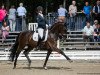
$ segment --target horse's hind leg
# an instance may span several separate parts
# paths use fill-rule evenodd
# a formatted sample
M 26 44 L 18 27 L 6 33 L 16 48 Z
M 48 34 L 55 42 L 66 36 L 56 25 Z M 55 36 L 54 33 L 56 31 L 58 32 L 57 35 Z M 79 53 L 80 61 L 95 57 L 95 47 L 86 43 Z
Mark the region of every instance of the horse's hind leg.
M 46 65 L 49 57 L 52 51 L 53 50 L 48 50 L 47 54 L 44 65 L 43 66 L 46 71 L 47 69 Z
M 16 53 L 16 57 L 14 62 L 14 66 L 13 69 L 17 68 L 16 67 L 17 59 L 21 51 L 17 51 Z
M 30 70 L 31 61 L 28 55 L 29 53 L 32 49 L 29 45 L 28 47 L 29 48 L 25 50 L 24 53 L 24 54 L 27 59 L 29 63 L 28 66 Z
M 25 45 L 21 46 L 19 43 L 16 53 L 16 57 L 15 58 L 13 70 L 14 69 L 16 68 L 17 59 L 19 56 L 19 55 L 21 52 L 24 46 Z

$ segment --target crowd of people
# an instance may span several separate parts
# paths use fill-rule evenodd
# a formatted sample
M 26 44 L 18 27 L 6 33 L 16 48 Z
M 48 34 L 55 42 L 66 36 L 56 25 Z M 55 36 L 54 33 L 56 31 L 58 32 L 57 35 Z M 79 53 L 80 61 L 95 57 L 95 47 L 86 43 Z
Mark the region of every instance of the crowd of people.
M 25 19 L 27 11 L 26 10 L 24 6 L 23 8 L 23 3 L 20 3 L 18 8 L 16 10 L 14 5 L 12 5 L 8 11 L 6 10 L 4 5 L 1 6 L 0 11 L 0 29 L 2 26 L 3 21 L 4 21 L 8 22 L 7 25 L 8 23 L 10 27 L 10 31 L 15 31 L 16 27 L 15 29 L 16 26 L 16 18 L 18 18 L 18 22 L 17 26 L 18 25 L 17 29 L 19 30 L 17 31 L 22 31 L 23 29 L 22 24 Z M 9 21 L 7 21 L 7 20 L 8 20 Z
M 92 13 L 94 16 L 94 20 L 98 20 L 100 24 L 100 0 L 99 0 L 95 3 L 97 4 L 93 7 L 89 5 L 89 2 L 85 2 L 85 6 L 82 8 L 81 13 L 83 13 L 85 17 L 83 21 L 82 22 L 82 27 L 83 29 L 86 25 L 87 20 L 88 21 L 91 22 L 91 17 Z M 69 22 L 70 26 L 70 30 L 75 30 L 75 24 L 76 20 L 77 10 L 78 10 L 76 5 L 76 1 L 73 0 L 71 5 L 69 7 L 68 11 L 60 5 L 59 9 L 58 10 L 58 17 L 60 18 L 57 18 L 63 21 L 67 21 L 65 20 L 66 14 L 69 15 L 70 23 Z
M 6 10 L 4 5 L 1 6 L 0 11 L 0 31 L 2 35 L 2 40 L 3 38 L 2 43 L 3 43 L 6 38 L 9 34 L 9 31 L 13 32 L 14 31 L 18 30 L 19 31 L 25 30 L 26 29 L 25 24 L 25 19 L 27 11 L 26 10 L 24 6 L 23 8 L 23 3 L 20 3 L 18 9 L 17 7 L 17 11 L 14 6 L 13 4 L 10 9 L 9 9 L 7 13 L 7 10 Z M 16 17 L 17 18 L 18 18 L 17 22 L 18 20 L 18 24 L 16 25 Z M 16 27 L 17 26 L 17 30 Z
M 84 6 L 82 11 L 81 11 L 85 16 L 85 18 L 84 18 L 82 26 L 83 30 L 83 37 L 84 41 L 88 41 L 89 43 L 89 41 L 94 42 L 92 41 L 100 42 L 100 1 L 99 0 L 95 3 L 97 4 L 92 8 L 89 4 L 89 2 L 85 2 L 85 6 Z M 76 1 L 72 1 L 72 3 L 69 7 L 69 11 L 68 11 L 60 5 L 60 8 L 58 10 L 58 20 L 63 22 L 67 21 L 65 19 L 66 14 L 69 14 L 70 20 L 70 24 L 69 22 L 70 26 L 70 30 L 75 30 L 75 20 L 77 12 L 77 10 Z M 91 25 L 90 21 L 91 23 L 91 14 L 93 13 L 95 17 L 94 18 L 94 25 Z
M 13 31 L 17 31 L 15 30 L 21 31 L 26 30 L 25 20 L 27 11 L 25 7 L 24 8 L 23 3 L 20 3 L 18 8 L 16 10 L 13 4 L 10 9 L 9 9 L 7 13 L 7 11 L 4 6 L 4 5 L 1 6 L 0 11 L 0 27 L 2 34 L 4 30 L 4 34 L 2 36 L 3 39 L 7 38 L 5 37 L 8 36 L 9 33 L 6 32 Z M 89 38 L 91 42 L 92 41 L 99 41 L 100 43 L 100 0 L 97 0 L 96 5 L 93 7 L 89 5 L 89 2 L 85 2 L 85 6 L 84 6 L 82 11 L 81 11 L 85 16 L 85 17 L 82 23 L 83 33 L 83 35 L 84 39 Z M 75 30 L 75 26 L 77 11 L 78 10 L 76 4 L 76 2 L 77 1 L 73 0 L 71 5 L 69 7 L 68 11 L 62 6 L 64 5 L 60 5 L 57 14 L 58 12 L 58 21 L 66 23 L 66 15 L 70 14 L 69 15 L 70 21 L 69 25 L 70 23 L 70 30 Z M 94 20 L 94 25 L 91 25 L 90 20 L 91 22 L 91 16 L 92 12 L 95 15 Z M 16 18 L 18 18 L 18 20 L 17 20 L 18 22 L 16 22 Z M 10 23 L 7 23 L 7 19 L 8 21 Z M 94 38 L 95 40 L 92 39 Z M 16 24 L 17 23 L 19 24 Z
M 93 27 L 91 24 L 90 26 L 90 22 L 86 22 L 86 25 L 83 30 L 83 38 L 85 42 L 100 42 L 100 22 L 99 24 L 97 20 L 95 20 L 94 23 Z

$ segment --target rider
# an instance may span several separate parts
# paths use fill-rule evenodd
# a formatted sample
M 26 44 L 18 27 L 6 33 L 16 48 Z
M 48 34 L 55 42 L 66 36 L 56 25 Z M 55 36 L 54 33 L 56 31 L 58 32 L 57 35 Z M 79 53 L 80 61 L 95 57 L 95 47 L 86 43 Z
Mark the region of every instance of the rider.
M 45 39 L 43 38 L 45 34 L 47 27 L 48 29 L 48 24 L 44 16 L 43 15 L 43 7 L 42 6 L 38 6 L 37 9 L 37 16 L 36 20 L 38 24 L 38 28 L 39 38 L 37 46 L 39 46 L 42 40 L 43 41 Z

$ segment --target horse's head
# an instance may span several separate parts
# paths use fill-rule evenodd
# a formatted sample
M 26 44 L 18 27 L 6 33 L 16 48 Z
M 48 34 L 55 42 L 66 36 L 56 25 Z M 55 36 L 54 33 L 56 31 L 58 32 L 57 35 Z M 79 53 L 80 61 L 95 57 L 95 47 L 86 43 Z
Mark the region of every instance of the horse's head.
M 66 38 L 65 34 L 67 33 L 67 29 L 64 25 L 64 23 L 58 22 L 54 24 L 51 28 L 51 32 L 57 34 L 60 39 L 63 39 L 61 38 L 65 39 Z

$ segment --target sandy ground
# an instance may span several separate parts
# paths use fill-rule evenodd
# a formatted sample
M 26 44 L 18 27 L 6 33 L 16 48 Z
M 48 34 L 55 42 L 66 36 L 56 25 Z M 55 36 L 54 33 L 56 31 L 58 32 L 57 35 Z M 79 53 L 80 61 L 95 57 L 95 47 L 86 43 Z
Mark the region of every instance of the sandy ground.
M 32 61 L 31 68 L 32 69 L 28 69 L 27 66 L 27 61 L 18 61 L 17 67 L 16 69 L 12 69 L 13 67 L 13 63 L 12 63 L 8 61 L 0 61 L 0 75 L 100 75 L 100 61 L 95 60 L 89 61 L 81 60 L 75 61 L 72 63 L 67 62 L 69 61 L 61 60 L 49 60 L 47 65 L 48 69 L 49 70 L 44 70 L 42 66 L 43 66 L 44 60 L 34 60 L 36 61 Z

